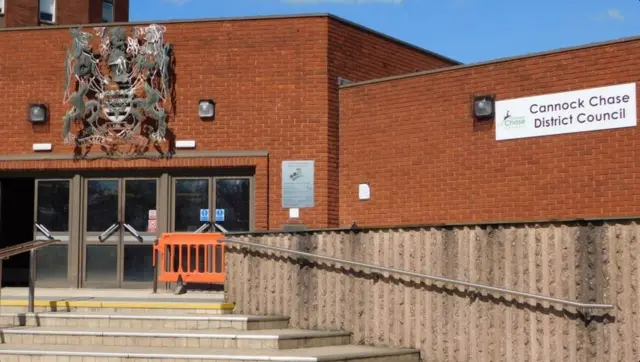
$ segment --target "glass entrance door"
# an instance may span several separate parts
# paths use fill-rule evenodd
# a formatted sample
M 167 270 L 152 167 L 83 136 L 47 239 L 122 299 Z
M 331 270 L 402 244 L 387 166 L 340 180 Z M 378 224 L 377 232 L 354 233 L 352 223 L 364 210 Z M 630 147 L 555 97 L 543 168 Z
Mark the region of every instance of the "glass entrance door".
M 251 231 L 253 227 L 253 204 L 252 179 L 248 177 L 202 177 L 200 178 L 174 178 L 173 183 L 173 205 L 172 230 L 178 232 L 203 232 L 216 230 L 212 226 L 217 223 L 229 231 Z
M 150 287 L 154 277 L 152 268 L 153 243 L 157 236 L 157 220 L 156 207 L 158 203 L 158 179 L 87 179 L 85 186 L 85 206 L 83 264 L 83 287 Z
M 70 180 L 66 179 L 59 180 L 35 180 L 36 194 L 34 240 L 58 239 L 59 243 L 36 250 L 36 279 L 39 286 L 52 287 L 69 285 L 68 277 L 70 245 L 69 233 L 70 197 Z
M 253 230 L 253 224 L 251 178 L 215 178 L 214 181 L 215 192 L 213 201 L 214 211 L 211 215 L 210 221 L 220 225 L 229 231 L 249 231 Z

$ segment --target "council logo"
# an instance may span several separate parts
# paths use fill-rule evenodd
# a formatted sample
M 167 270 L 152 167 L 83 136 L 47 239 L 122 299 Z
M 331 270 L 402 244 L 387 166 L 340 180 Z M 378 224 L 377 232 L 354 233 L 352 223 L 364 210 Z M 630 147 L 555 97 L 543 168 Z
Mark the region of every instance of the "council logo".
M 509 110 L 507 110 L 506 114 L 500 123 L 499 126 L 503 128 L 509 129 L 520 128 L 525 126 L 526 122 L 526 118 L 524 117 L 515 117 L 511 115 Z
M 295 172 L 291 173 L 289 176 L 292 181 L 294 181 L 302 177 L 303 177 L 302 169 L 301 168 L 297 168 Z

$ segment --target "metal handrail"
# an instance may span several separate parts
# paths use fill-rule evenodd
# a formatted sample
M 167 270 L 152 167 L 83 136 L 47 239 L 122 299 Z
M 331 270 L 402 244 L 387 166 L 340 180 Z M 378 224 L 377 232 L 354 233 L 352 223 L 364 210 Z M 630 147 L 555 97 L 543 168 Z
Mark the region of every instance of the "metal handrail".
M 28 304 L 28 312 L 33 313 L 35 309 L 35 269 L 36 257 L 35 250 L 47 246 L 60 242 L 62 241 L 52 237 L 46 228 L 39 228 L 37 223 L 36 226 L 47 238 L 47 240 L 41 240 L 37 239 L 1 249 L 0 250 L 0 289 L 1 291 L 2 273 L 2 261 L 16 255 L 26 252 L 30 252 L 29 275 Z
M 53 244 L 62 241 L 57 239 L 50 239 L 46 240 L 35 240 L 4 248 L 0 249 L 0 259 L 8 259 L 8 258 L 28 251 L 33 250 Z
M 486 285 L 441 277 L 413 272 L 405 270 L 392 268 L 352 261 L 345 260 L 327 256 L 313 254 L 290 249 L 256 243 L 252 242 L 229 239 L 226 238 L 221 240 L 228 243 L 233 243 L 261 249 L 265 249 L 275 251 L 297 255 L 305 258 L 329 261 L 345 265 L 355 266 L 368 269 L 397 274 L 424 279 L 476 289 L 495 292 L 515 296 L 534 299 L 542 301 L 580 308 L 589 309 L 613 309 L 613 305 L 608 304 L 586 303 L 561 299 L 543 295 L 529 293 Z

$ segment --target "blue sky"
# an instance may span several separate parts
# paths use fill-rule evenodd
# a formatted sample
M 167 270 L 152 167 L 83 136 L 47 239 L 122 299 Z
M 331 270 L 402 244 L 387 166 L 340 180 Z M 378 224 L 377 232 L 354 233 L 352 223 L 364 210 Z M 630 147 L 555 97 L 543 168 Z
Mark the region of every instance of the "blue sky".
M 469 63 L 626 37 L 640 35 L 640 0 L 540 0 L 534 1 L 514 0 L 281 0 L 131 0 L 130 20 L 135 21 L 147 21 L 177 19 L 187 19 L 328 12 L 381 32 L 465 63 Z

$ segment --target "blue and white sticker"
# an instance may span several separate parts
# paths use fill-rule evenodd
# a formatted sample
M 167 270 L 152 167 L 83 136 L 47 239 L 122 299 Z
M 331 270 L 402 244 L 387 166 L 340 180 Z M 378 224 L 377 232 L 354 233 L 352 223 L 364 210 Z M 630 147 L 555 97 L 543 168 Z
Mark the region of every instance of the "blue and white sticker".
M 215 214 L 215 218 L 216 222 L 223 222 L 225 219 L 225 209 L 216 209 Z
M 208 222 L 209 220 L 209 209 L 200 209 L 200 221 L 203 222 Z

